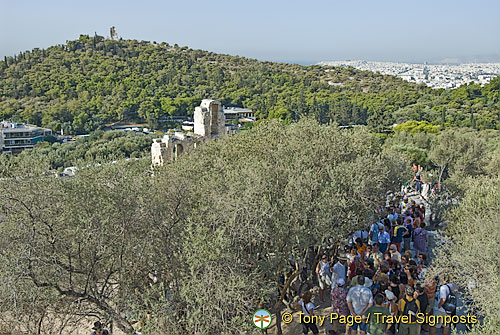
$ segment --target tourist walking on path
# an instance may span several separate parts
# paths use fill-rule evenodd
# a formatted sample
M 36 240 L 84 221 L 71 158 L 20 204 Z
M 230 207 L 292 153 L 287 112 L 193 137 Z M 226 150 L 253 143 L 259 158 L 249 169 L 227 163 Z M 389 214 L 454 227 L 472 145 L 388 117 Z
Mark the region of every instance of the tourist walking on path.
M 403 220 L 398 220 L 394 222 L 393 230 L 392 239 L 391 243 L 397 247 L 397 252 L 401 251 L 401 245 L 403 241 L 403 235 L 409 230 L 402 224 Z
M 378 239 L 379 234 L 379 230 L 382 226 L 382 229 L 384 226 L 382 222 L 378 221 L 378 222 L 373 223 L 370 228 L 369 235 L 369 243 L 372 245 L 380 241 Z
M 415 251 L 417 256 L 420 254 L 427 254 L 428 240 L 428 233 L 426 229 L 425 228 L 425 222 L 421 222 L 419 227 L 416 228 L 414 232 L 414 249 Z
M 415 294 L 415 298 L 419 301 L 420 309 L 421 313 L 423 313 L 427 316 L 432 309 L 432 306 L 430 306 L 428 297 L 424 289 L 421 285 L 422 284 L 417 284 L 416 287 Z M 422 329 L 426 331 L 427 331 L 427 325 L 424 323 L 420 323 L 419 326 L 419 334 Z
M 392 316 L 397 317 L 399 313 L 399 306 L 397 302 L 397 297 L 391 290 L 387 289 L 384 292 L 385 295 L 387 300 L 384 305 L 388 310 L 388 311 Z M 389 332 L 386 333 L 390 334 L 395 334 L 396 330 L 396 324 L 393 323 L 389 328 Z
M 406 220 L 405 220 L 403 224 L 403 225 L 406 229 L 406 230 L 403 235 L 403 243 L 404 241 L 403 250 L 406 251 L 407 251 L 411 249 L 411 243 L 413 231 L 413 225 Z
M 397 247 L 395 244 L 392 244 L 390 247 L 391 259 L 393 259 L 397 261 L 399 264 L 401 261 L 401 254 L 398 252 Z
M 323 302 L 325 294 L 331 284 L 331 278 L 330 265 L 328 261 L 328 258 L 326 254 L 324 254 L 321 259 L 318 263 L 316 269 L 316 273 L 317 275 L 320 288 L 319 294 L 320 302 Z
M 445 276 L 441 276 L 440 281 L 441 285 L 438 292 L 439 294 L 435 304 L 433 316 L 443 317 L 441 319 L 449 314 L 451 316 L 456 315 L 457 299 L 455 293 L 457 286 L 449 282 L 448 278 Z M 445 324 L 439 323 L 430 328 L 430 334 L 435 335 L 438 328 L 442 328 L 442 335 L 449 335 L 450 329 L 450 324 Z
M 417 322 L 417 314 L 420 313 L 420 304 L 419 300 L 415 299 L 414 294 L 415 292 L 412 286 L 407 286 L 406 289 L 405 297 L 400 300 L 399 309 L 402 315 L 408 317 L 408 322 L 400 321 L 398 335 L 419 335 L 419 325 Z
M 387 250 L 388 246 L 390 243 L 390 236 L 388 232 L 386 231 L 385 227 L 379 227 L 379 236 L 378 234 L 379 248 L 380 251 L 383 255 Z
M 340 278 L 336 283 L 336 288 L 331 291 L 331 295 L 332 313 L 336 313 L 340 316 L 349 316 L 349 309 L 347 303 L 347 292 L 345 288 L 345 279 Z M 338 333 L 338 323 L 333 321 L 333 329 Z M 346 326 L 346 332 L 349 330 Z
M 383 261 L 383 253 L 379 251 L 379 245 L 378 243 L 374 243 L 372 247 L 372 249 L 369 255 L 368 256 L 368 262 L 371 262 L 373 265 L 375 271 L 377 271 L 380 267 Z
M 318 334 L 320 332 L 319 331 L 316 325 L 312 320 L 313 320 L 312 316 L 314 315 L 314 311 L 315 307 L 312 303 L 311 301 L 312 297 L 312 293 L 310 291 L 307 291 L 302 295 L 301 299 L 298 304 L 299 304 L 302 309 L 302 313 L 304 313 L 304 316 L 309 316 L 310 318 L 310 322 L 305 322 L 305 319 L 301 322 L 303 330 L 303 334 L 308 334 L 309 330 L 314 334 Z
M 385 319 L 392 314 L 383 306 L 385 298 L 383 294 L 379 293 L 374 297 L 375 305 L 371 307 L 365 312 L 364 316 L 370 321 L 368 326 L 370 335 L 378 335 L 391 334 L 390 331 L 391 324 L 383 321 L 388 319 Z
M 338 282 L 341 278 L 345 283 L 346 281 L 347 272 L 346 269 L 346 263 L 347 259 L 344 255 L 340 255 L 338 258 L 337 262 L 335 264 L 332 269 L 331 285 L 331 289 L 332 291 L 335 289 Z

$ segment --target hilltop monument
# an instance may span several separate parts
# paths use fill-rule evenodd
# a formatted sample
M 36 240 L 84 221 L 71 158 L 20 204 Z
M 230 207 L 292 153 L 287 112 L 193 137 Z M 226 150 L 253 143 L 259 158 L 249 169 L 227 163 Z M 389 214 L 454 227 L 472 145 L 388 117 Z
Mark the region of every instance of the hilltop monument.
M 119 40 L 116 30 L 115 26 L 112 26 L 110 29 L 110 38 L 111 40 L 115 40 L 115 41 Z
M 176 132 L 171 135 L 164 135 L 162 138 L 154 139 L 151 149 L 152 161 L 152 166 L 161 166 L 166 162 L 173 161 L 180 155 L 185 152 L 189 151 L 206 142 L 212 139 L 220 138 L 227 135 L 227 131 L 225 125 L 225 118 L 221 102 L 211 99 L 204 99 L 199 106 L 195 108 L 194 115 L 194 129 L 193 133 Z

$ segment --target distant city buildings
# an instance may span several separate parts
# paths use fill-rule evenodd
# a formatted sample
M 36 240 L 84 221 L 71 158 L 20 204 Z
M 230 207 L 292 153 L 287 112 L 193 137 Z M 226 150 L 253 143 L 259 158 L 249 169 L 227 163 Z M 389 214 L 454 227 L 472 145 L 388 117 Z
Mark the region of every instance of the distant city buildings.
M 376 62 L 356 60 L 354 61 L 326 61 L 318 63 L 321 65 L 334 66 L 353 67 L 357 69 L 377 72 L 384 74 L 397 76 L 409 82 L 419 83 L 423 83 L 432 88 L 443 88 L 450 89 L 474 82 L 481 85 L 487 84 L 492 79 L 500 74 L 500 63 L 472 63 L 452 65 L 444 64 L 416 64 L 388 62 Z
M 38 143 L 43 141 L 46 136 L 52 135 L 52 130 L 24 124 L 22 123 L 14 123 L 3 121 L 0 124 L 0 148 L 2 153 L 18 153 L 29 148 L 33 148 Z

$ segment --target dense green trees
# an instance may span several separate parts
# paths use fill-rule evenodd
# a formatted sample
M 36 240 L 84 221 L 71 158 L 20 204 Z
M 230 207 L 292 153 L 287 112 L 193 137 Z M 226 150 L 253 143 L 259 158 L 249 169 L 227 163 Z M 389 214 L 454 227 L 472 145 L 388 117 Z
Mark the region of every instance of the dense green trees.
M 50 143 L 46 142 L 42 143 L 33 149 L 24 151 L 18 155 L 0 155 L 0 165 L 6 165 L 8 160 L 10 165 L 15 166 L 26 160 L 43 161 L 47 163 L 47 169 L 54 170 L 61 170 L 66 167 L 72 166 L 76 166 L 80 167 L 89 164 L 96 164 L 109 163 L 115 160 L 126 158 L 150 158 L 151 145 L 153 138 L 161 136 L 157 135 L 131 132 L 112 131 L 108 132 L 99 131 L 95 131 L 85 138 L 80 138 L 71 143 Z
M 144 323 L 143 331 L 163 333 L 234 334 L 253 329 L 248 318 L 260 304 L 279 313 L 282 296 L 288 289 L 279 278 L 293 278 L 305 264 L 314 267 L 307 255 L 317 259 L 321 246 L 335 245 L 366 222 L 374 207 L 383 205 L 387 191 L 394 189 L 406 175 L 408 165 L 396 153 L 382 149 L 381 140 L 362 128 L 344 130 L 305 119 L 287 126 L 277 120 L 262 122 L 252 130 L 218 141 L 213 141 L 151 173 L 147 160 L 122 162 L 83 169 L 73 178 L 55 178 L 45 173 L 46 167 L 35 169 L 29 155 L 17 172 L 23 177 L 0 179 L 1 193 L 9 195 L 0 202 L 2 249 L 0 253 L 0 281 L 3 285 L 0 296 L 0 324 L 10 334 L 23 327 L 31 332 L 70 331 L 71 326 L 86 325 L 97 316 L 128 332 L 135 320 Z
M 433 173 L 432 179 L 428 175 L 424 175 L 425 181 L 438 183 L 447 178 L 447 186 L 456 187 L 462 178 L 483 175 L 495 170 L 498 163 L 500 136 L 499 131 L 485 130 L 480 131 L 467 128 L 448 128 L 440 131 L 440 126 L 433 126 L 425 122 L 410 121 L 394 127 L 395 133 L 386 137 L 384 145 L 392 150 L 402 153 L 409 160 L 423 166 L 426 171 Z
M 99 316 L 127 332 L 142 322 L 144 332 L 233 334 L 250 328 L 248 318 L 259 304 L 278 312 L 290 278 L 294 278 L 312 251 L 313 260 L 329 236 L 335 243 L 363 224 L 370 211 L 385 200 L 385 194 L 407 178 L 408 161 L 414 161 L 426 167 L 425 181 L 446 180 L 447 194 L 461 201 L 461 206 L 450 214 L 449 238 L 441 259 L 450 262 L 449 253 L 471 248 L 471 260 L 487 264 L 470 293 L 480 312 L 493 319 L 497 310 L 492 292 L 499 285 L 486 282 L 498 272 L 496 257 L 498 222 L 493 213 L 498 206 L 499 136 L 497 130 L 500 124 L 500 82 L 498 78 L 482 88 L 474 84 L 448 91 L 410 84 L 393 77 L 354 70 L 262 62 L 162 44 L 133 41 L 111 41 L 98 37 L 81 36 L 78 40 L 43 50 L 37 49 L 0 61 L 0 118 L 10 118 L 71 132 L 88 132 L 114 120 L 145 121 L 156 127 L 166 118 L 191 112 L 201 98 L 215 97 L 227 104 L 253 108 L 261 119 L 281 119 L 260 122 L 250 131 L 208 144 L 151 173 L 149 159 L 125 161 L 121 158 L 149 157 L 152 136 L 98 131 L 72 144 L 45 144 L 17 156 L 0 156 L 0 188 L 5 196 L 0 203 L 0 278 L 0 330 L 10 334 L 23 329 L 33 333 L 66 332 Z M 365 124 L 379 133 L 396 123 L 403 123 L 388 134 L 375 136 L 364 127 L 340 130 L 336 125 L 321 125 L 305 116 L 309 115 L 320 123 Z M 459 284 L 469 285 L 470 267 L 457 257 L 453 271 Z M 85 167 L 73 178 L 56 178 L 48 171 L 74 165 Z M 436 271 L 448 271 L 446 262 L 436 264 Z M 470 230 L 471 222 L 480 229 Z
M 155 44 L 133 40 L 113 41 L 97 36 L 91 38 L 82 34 L 79 39 L 43 50 L 37 49 L 0 61 L 0 118 L 28 122 L 72 133 L 84 133 L 98 128 L 106 123 L 119 120 L 148 122 L 152 127 L 160 127 L 158 121 L 172 115 L 187 115 L 202 98 L 218 98 L 225 104 L 253 108 L 259 118 L 276 117 L 293 120 L 311 113 L 321 122 L 334 121 L 342 125 L 367 124 L 374 130 L 381 131 L 394 124 L 410 120 L 428 121 L 434 124 L 464 126 L 480 129 L 497 129 L 500 119 L 500 78 L 483 87 L 473 84 L 452 90 L 432 90 L 424 86 L 411 84 L 397 78 L 352 69 L 273 63 L 185 48 L 172 47 L 165 43 Z
M 448 216 L 449 223 L 443 240 L 436 252 L 434 264 L 435 273 L 450 275 L 452 281 L 460 286 L 464 300 L 468 302 L 468 306 L 473 314 L 478 315 L 484 318 L 484 324 L 478 326 L 470 334 L 492 335 L 497 334 L 500 326 L 499 312 L 500 308 L 500 283 L 499 279 L 500 267 L 500 259 L 498 255 L 500 240 L 500 221 L 497 210 L 500 206 L 500 180 L 497 169 L 496 176 L 484 176 L 461 181 L 466 189 L 465 195 L 461 200 L 459 206 L 451 211 Z

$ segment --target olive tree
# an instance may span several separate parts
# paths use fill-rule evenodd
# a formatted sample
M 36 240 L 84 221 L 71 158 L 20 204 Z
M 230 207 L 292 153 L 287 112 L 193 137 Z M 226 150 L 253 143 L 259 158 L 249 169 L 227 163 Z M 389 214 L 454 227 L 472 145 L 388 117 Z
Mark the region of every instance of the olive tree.
M 305 120 L 286 126 L 276 120 L 260 124 L 251 131 L 220 141 L 210 143 L 154 173 L 178 179 L 189 178 L 191 186 L 183 191 L 193 198 L 191 212 L 185 219 L 182 256 L 185 273 L 179 283 L 179 293 L 186 306 L 180 322 L 183 328 L 197 334 L 214 333 L 225 334 L 240 333 L 251 329 L 250 316 L 259 306 L 271 309 L 276 315 L 278 329 L 283 298 L 288 292 L 288 287 L 305 265 L 306 252 L 312 248 L 318 254 L 327 236 L 339 241 L 349 233 L 359 228 L 375 206 L 380 206 L 385 199 L 387 191 L 394 189 L 406 166 L 395 153 L 383 152 L 379 141 L 364 129 L 340 130 L 335 125 L 325 126 L 311 120 Z M 309 264 L 310 270 L 316 264 Z M 169 334 L 176 331 L 170 328 Z
M 170 206 L 169 200 L 157 201 L 148 193 L 154 182 L 148 170 L 148 162 L 125 162 L 81 169 L 74 178 L 57 178 L 51 173 L 33 173 L 1 180 L 0 187 L 4 196 L 0 205 L 2 220 L 0 227 L 2 241 L 0 281 L 4 287 L 0 296 L 1 315 L 14 331 L 26 330 L 41 333 L 47 333 L 67 327 L 87 325 L 97 318 L 111 322 L 125 333 L 134 333 L 132 323 L 141 319 L 148 307 L 143 293 L 153 287 L 152 274 L 165 269 L 172 257 L 164 257 L 169 237 L 167 233 L 177 218 L 164 208 Z M 151 210 L 153 201 L 156 205 L 156 211 Z
M 459 285 L 465 294 L 465 300 L 470 302 L 470 307 L 474 313 L 484 316 L 484 324 L 475 329 L 471 334 L 497 334 L 500 326 L 500 280 L 498 275 L 500 271 L 500 260 L 498 256 L 498 246 L 500 242 L 500 220 L 498 214 L 498 208 L 500 208 L 500 179 L 497 174 L 496 178 L 484 176 L 474 179 L 470 179 L 466 182 L 467 190 L 459 206 L 448 213 L 449 223 L 443 237 L 443 242 L 437 249 L 433 264 L 436 273 L 445 273 L 451 276 L 453 282 Z
M 463 129 L 447 129 L 441 133 L 435 138 L 429 154 L 431 160 L 438 168 L 438 183 L 440 186 L 446 172 L 450 176 L 456 174 L 460 176 L 475 176 L 482 173 L 485 160 L 484 150 L 486 149 L 484 141 L 478 136 L 479 132 Z
M 123 162 L 82 169 L 74 178 L 55 178 L 50 174 L 25 171 L 0 181 L 0 187 L 6 196 L 0 204 L 2 219 L 0 234 L 4 247 L 0 252 L 0 278 L 3 286 L 0 295 L 0 317 L 15 331 L 48 332 L 80 325 L 88 325 L 90 319 L 110 320 L 126 334 L 139 330 L 152 334 L 232 334 L 251 331 L 250 316 L 259 307 L 268 308 L 276 314 L 278 333 L 282 304 L 299 292 L 290 289 L 291 284 L 303 270 L 312 274 L 320 253 L 331 238 L 334 245 L 365 224 L 366 217 L 385 201 L 387 192 L 394 190 L 405 176 L 407 164 L 394 152 L 383 150 L 379 139 L 364 129 L 341 130 L 335 125 L 321 125 L 311 119 L 305 119 L 287 126 L 277 120 L 262 123 L 247 132 L 218 141 L 212 141 L 161 168 L 151 171 L 147 162 Z

